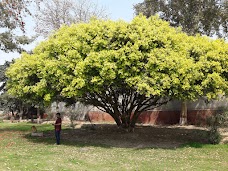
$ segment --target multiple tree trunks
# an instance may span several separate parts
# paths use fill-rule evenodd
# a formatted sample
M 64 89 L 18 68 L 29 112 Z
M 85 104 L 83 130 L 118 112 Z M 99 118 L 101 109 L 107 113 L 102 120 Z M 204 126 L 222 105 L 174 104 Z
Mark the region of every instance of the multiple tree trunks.
M 143 112 L 153 110 L 173 99 L 186 100 L 195 100 L 203 96 L 208 97 L 208 100 L 215 98 L 222 94 L 227 94 L 227 54 L 228 44 L 222 40 L 215 41 L 206 37 L 194 36 L 189 36 L 185 33 L 170 26 L 167 22 L 163 21 L 156 16 L 150 17 L 148 20 L 145 16 L 139 15 L 129 23 L 121 21 L 99 20 L 90 20 L 92 22 L 62 27 L 52 36 L 37 47 L 33 54 L 23 53 L 20 59 L 10 66 L 7 72 L 9 92 L 15 96 L 32 101 L 35 104 L 39 103 L 46 104 L 59 99 L 66 101 L 79 101 L 87 105 L 91 105 L 110 115 L 119 127 L 128 128 L 133 128 Z M 181 115 L 181 124 L 186 124 L 187 112 L 186 106 L 183 106 L 183 111 Z

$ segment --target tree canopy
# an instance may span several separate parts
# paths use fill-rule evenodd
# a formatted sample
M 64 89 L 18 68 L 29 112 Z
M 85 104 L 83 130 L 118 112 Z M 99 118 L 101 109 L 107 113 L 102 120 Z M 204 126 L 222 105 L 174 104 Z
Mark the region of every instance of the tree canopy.
M 152 15 L 158 14 L 163 19 L 170 22 L 172 26 L 181 26 L 183 30 L 187 33 L 191 35 L 198 33 L 210 36 L 216 35 L 227 38 L 228 30 L 228 1 L 226 0 L 167 0 L 145 0 L 141 3 L 139 3 L 134 6 L 136 14 L 142 13 L 148 17 Z
M 221 94 L 227 94 L 228 86 L 227 78 L 228 66 L 228 45 L 222 40 L 212 40 L 206 37 L 194 36 L 189 36 L 178 29 L 170 27 L 169 23 L 162 20 L 157 17 L 153 17 L 147 18 L 141 15 L 136 17 L 129 23 L 122 21 L 111 21 L 93 20 L 88 23 L 75 24 L 70 26 L 64 26 L 47 40 L 43 42 L 35 48 L 32 55 L 24 53 L 21 58 L 16 60 L 11 66 L 7 72 L 9 78 L 8 85 L 8 92 L 19 97 L 40 98 L 46 101 L 51 101 L 57 96 L 61 96 L 65 98 L 78 99 L 84 102 L 95 106 L 111 115 L 119 126 L 134 127 L 138 117 L 144 111 L 153 109 L 161 105 L 166 103 L 173 98 L 182 99 L 195 99 L 201 96 L 205 95 L 209 98 L 214 98 Z

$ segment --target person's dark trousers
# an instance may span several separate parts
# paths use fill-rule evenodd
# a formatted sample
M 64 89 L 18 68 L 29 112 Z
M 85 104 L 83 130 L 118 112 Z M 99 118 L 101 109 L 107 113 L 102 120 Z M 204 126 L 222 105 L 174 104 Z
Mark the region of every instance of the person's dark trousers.
M 60 131 L 55 130 L 56 144 L 59 145 L 60 143 Z

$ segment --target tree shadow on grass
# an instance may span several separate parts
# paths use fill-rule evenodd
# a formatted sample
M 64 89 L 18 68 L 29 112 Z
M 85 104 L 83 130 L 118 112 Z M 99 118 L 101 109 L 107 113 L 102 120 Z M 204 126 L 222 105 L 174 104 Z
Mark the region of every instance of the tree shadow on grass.
M 200 148 L 205 144 L 208 144 L 207 136 L 207 130 L 201 128 L 193 127 L 166 126 L 137 126 L 134 132 L 127 132 L 122 129 L 118 129 L 116 125 L 108 124 L 96 124 L 95 129 L 91 129 L 90 125 L 82 125 L 82 127 L 75 129 L 63 129 L 61 132 L 61 141 L 62 145 L 73 146 L 78 146 L 82 147 L 87 146 L 96 146 L 108 148 L 134 148 L 138 149 L 147 148 L 155 148 L 170 149 L 183 148 L 185 144 L 189 146 L 189 144 L 196 144 L 191 147 Z M 29 134 L 25 134 L 25 138 L 34 143 L 54 144 L 55 142 L 54 131 L 44 131 L 44 137 L 33 137 Z

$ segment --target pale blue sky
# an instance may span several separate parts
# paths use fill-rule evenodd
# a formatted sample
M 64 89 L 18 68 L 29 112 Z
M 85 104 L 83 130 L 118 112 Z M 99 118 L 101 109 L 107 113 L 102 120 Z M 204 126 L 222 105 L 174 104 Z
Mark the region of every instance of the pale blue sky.
M 97 2 L 105 7 L 109 13 L 112 20 L 125 19 L 123 20 L 129 21 L 133 18 L 134 14 L 133 5 L 134 5 L 138 3 L 143 2 L 143 0 L 97 0 Z
M 110 19 L 115 20 L 122 19 L 126 21 L 130 21 L 133 19 L 134 15 L 133 5 L 144 1 L 142 0 L 96 0 L 96 2 L 100 5 L 101 5 L 107 10 Z M 20 55 L 16 53 L 4 53 L 0 51 L 0 65 L 4 64 L 5 61 L 10 61 L 14 58 L 18 58 Z M 29 47 L 28 45 L 28 50 L 29 50 L 33 49 L 35 45 L 30 45 Z M 28 31 L 29 33 L 29 30 Z

